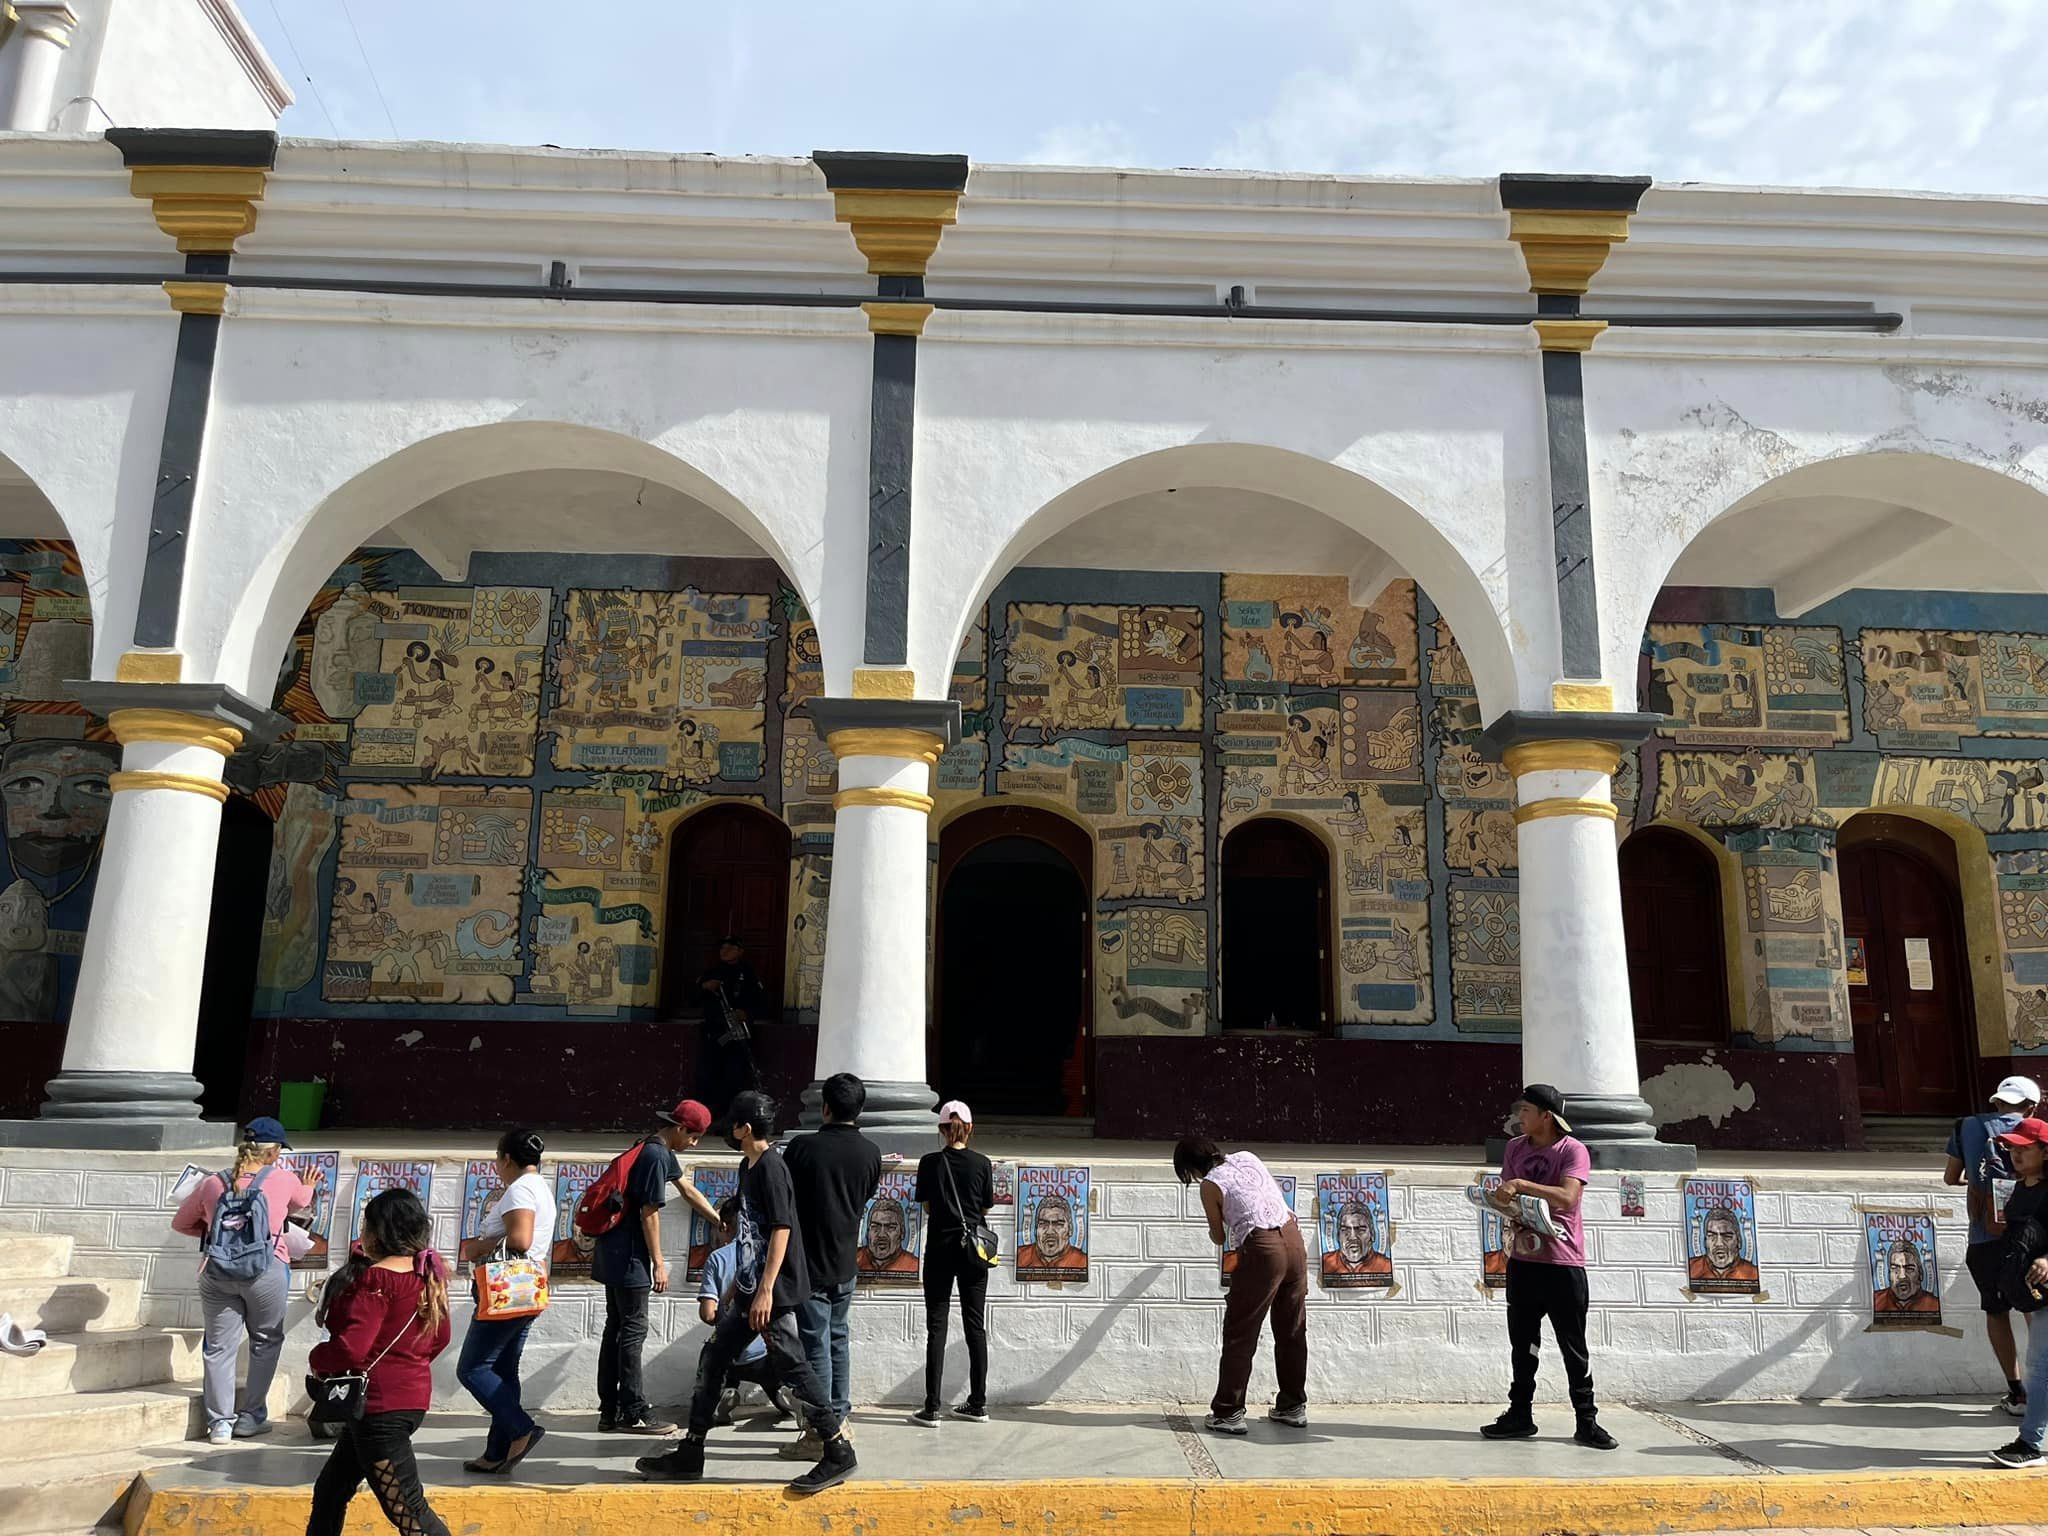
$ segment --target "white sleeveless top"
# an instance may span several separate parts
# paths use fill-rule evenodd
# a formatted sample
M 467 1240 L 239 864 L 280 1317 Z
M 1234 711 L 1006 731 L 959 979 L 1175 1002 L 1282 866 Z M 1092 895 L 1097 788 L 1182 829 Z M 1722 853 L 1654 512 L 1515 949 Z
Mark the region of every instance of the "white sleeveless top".
M 1230 1154 L 1204 1177 L 1206 1182 L 1216 1185 L 1222 1198 L 1223 1220 L 1229 1245 L 1240 1246 L 1250 1231 L 1281 1228 L 1294 1216 L 1279 1185 L 1259 1158 L 1246 1150 Z

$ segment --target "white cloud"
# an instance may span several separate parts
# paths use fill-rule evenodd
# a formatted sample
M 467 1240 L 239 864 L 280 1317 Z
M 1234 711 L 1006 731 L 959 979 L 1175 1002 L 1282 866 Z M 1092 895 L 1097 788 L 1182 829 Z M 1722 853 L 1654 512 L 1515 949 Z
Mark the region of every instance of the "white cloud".
M 1041 132 L 1023 159 L 1025 163 L 1053 165 L 1128 167 L 1143 164 L 1135 137 L 1114 119 L 1061 124 Z
M 1274 90 L 1267 109 L 1236 125 L 1214 150 L 1221 165 L 1285 170 L 1474 175 L 1520 170 L 1640 173 L 1676 180 L 1879 186 L 1986 192 L 2048 193 L 2048 94 L 2039 65 L 2048 50 L 2048 7 L 2025 0 L 1775 0 L 1775 4 L 1699 5 L 1696 0 L 1562 0 L 1541 7 L 1490 0 L 1376 0 L 1368 32 L 1354 28 L 1348 62 L 1298 71 Z

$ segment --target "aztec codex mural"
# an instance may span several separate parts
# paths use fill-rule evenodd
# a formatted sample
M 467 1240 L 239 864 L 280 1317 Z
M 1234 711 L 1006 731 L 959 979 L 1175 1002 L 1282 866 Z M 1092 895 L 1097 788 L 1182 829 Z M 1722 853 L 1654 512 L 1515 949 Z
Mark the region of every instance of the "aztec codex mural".
M 442 584 L 411 552 L 364 550 L 336 572 L 300 626 L 277 704 L 326 758 L 319 778 L 259 792 L 276 825 L 255 1013 L 275 1019 L 659 1019 L 671 842 L 694 809 L 737 799 L 779 816 L 791 832 L 784 1017 L 814 1017 L 822 975 L 836 766 L 804 710 L 823 689 L 816 630 L 772 562 L 623 556 L 478 555 L 472 585 Z M 1510 777 L 1474 749 L 1481 722 L 1468 668 L 1426 594 L 1398 581 L 1368 610 L 1349 606 L 1344 578 L 1019 570 L 1003 581 L 961 647 L 953 680 L 965 737 L 937 766 L 935 821 L 982 799 L 1054 808 L 1090 832 L 1095 1035 L 1217 1034 L 1222 844 L 1238 826 L 1273 815 L 1310 827 L 1328 853 L 1332 1033 L 1351 1038 L 1511 1042 L 1521 1022 L 1516 846 Z M 1963 831 L 1964 881 L 1992 892 L 1985 950 L 2012 1055 L 2048 1051 L 2048 598 L 1857 591 L 1794 623 L 1776 622 L 1766 591 L 1667 589 L 1643 640 L 1643 702 L 1668 722 L 1616 778 L 1621 832 L 1656 821 L 1694 826 L 1740 864 L 1734 1045 L 1848 1051 L 1855 952 L 1845 935 L 1835 836 L 1858 810 L 1903 810 Z M 116 755 L 103 724 L 62 699 L 61 680 L 87 673 L 91 622 L 75 559 L 62 544 L 0 543 L 0 657 L 7 868 L 0 872 L 0 1015 L 60 1022 L 69 1006 Z

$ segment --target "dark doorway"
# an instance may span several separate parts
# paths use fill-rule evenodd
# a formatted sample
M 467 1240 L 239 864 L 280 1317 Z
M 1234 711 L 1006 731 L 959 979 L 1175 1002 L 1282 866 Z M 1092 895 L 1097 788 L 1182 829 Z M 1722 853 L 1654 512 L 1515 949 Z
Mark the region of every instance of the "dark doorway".
M 1333 1016 L 1330 953 L 1329 857 L 1323 843 L 1309 830 L 1279 818 L 1259 818 L 1240 825 L 1224 839 L 1221 856 L 1221 939 L 1219 977 L 1223 1027 L 1230 1030 L 1286 1030 L 1320 1032 L 1328 1028 Z
M 1092 870 L 1093 842 L 1089 832 L 1053 813 L 1028 807 L 992 807 L 963 815 L 943 830 L 940 843 L 932 1054 L 935 1085 L 943 1098 L 961 1097 L 979 1113 L 1013 1117 L 1086 1116 L 1092 1108 L 1092 964 L 1088 870 Z
M 1862 1109 L 1867 1114 L 1955 1116 L 1974 1107 L 1975 1025 L 1971 981 L 1966 968 L 1955 848 L 1947 836 L 1911 818 L 1868 814 L 1852 817 L 1843 827 L 1838 844 L 1847 970 Z
M 743 803 L 712 806 L 681 822 L 672 834 L 662 964 L 662 1003 L 669 1017 L 701 1018 L 705 1005 L 697 980 L 715 960 L 720 942 L 728 934 L 738 939 L 762 990 L 763 1000 L 756 1019 L 779 1018 L 784 976 L 787 904 L 791 871 L 790 832 L 780 818 Z
M 242 1099 L 249 1028 L 263 938 L 265 903 L 274 828 L 271 818 L 254 801 L 232 794 L 222 807 L 197 1025 L 194 1073 L 202 1083 L 201 1109 L 208 1118 L 244 1119 Z
M 1630 833 L 1619 852 L 1621 895 L 1635 1033 L 1642 1040 L 1723 1045 L 1729 1032 L 1720 877 L 1713 853 L 1692 836 L 1673 828 L 1651 826 Z

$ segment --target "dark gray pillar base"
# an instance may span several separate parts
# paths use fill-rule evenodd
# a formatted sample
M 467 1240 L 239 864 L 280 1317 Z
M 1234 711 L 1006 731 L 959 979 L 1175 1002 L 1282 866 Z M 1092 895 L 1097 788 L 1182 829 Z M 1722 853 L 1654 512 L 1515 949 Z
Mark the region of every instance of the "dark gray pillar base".
M 236 1126 L 200 1120 L 197 1100 L 203 1085 L 189 1073 L 65 1072 L 49 1082 L 40 1120 L 0 1122 L 0 1145 L 123 1150 L 165 1150 L 232 1146 Z
M 939 1100 L 934 1090 L 922 1082 L 868 1080 L 866 1101 L 858 1127 L 885 1152 L 920 1155 L 940 1147 L 935 1113 Z M 802 1093 L 802 1128 L 815 1130 L 822 1122 L 822 1082 L 815 1080 Z
M 1638 1097 L 1566 1094 L 1565 1116 L 1572 1126 L 1572 1134 L 1587 1148 L 1593 1168 L 1605 1170 L 1692 1172 L 1698 1167 L 1695 1146 L 1657 1140 L 1648 1102 Z M 1487 1160 L 1497 1163 L 1505 1150 L 1507 1137 L 1494 1137 L 1486 1141 Z

